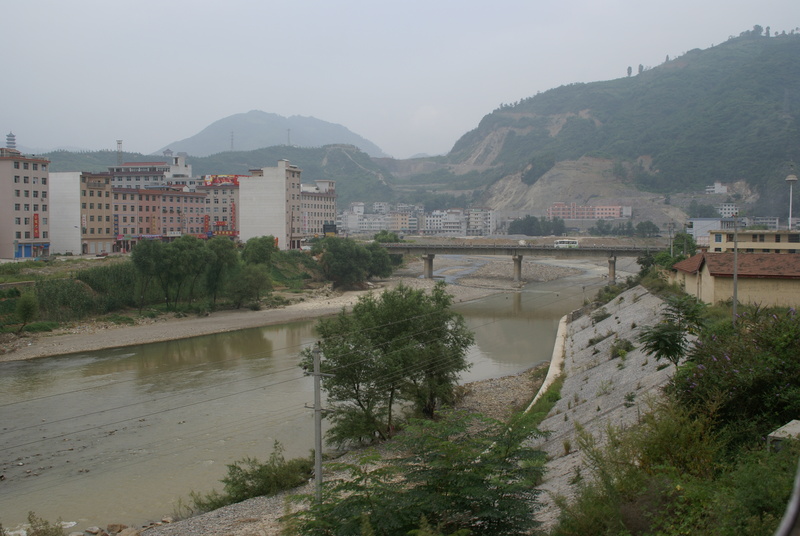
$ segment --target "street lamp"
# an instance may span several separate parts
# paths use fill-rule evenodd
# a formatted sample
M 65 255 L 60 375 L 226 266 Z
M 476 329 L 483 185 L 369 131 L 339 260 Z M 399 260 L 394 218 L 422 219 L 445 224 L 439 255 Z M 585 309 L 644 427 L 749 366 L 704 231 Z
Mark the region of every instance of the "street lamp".
M 789 208 L 789 212 L 788 229 L 791 230 L 792 216 L 792 203 L 793 185 L 798 179 L 797 175 L 791 174 L 786 177 L 786 182 L 790 185 Z

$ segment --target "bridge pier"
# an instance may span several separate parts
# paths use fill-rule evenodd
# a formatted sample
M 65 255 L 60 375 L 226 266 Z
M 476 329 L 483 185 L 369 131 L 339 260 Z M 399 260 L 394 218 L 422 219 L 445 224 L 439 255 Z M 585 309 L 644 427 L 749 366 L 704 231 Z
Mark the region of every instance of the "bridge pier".
M 608 278 L 609 284 L 615 284 L 616 280 L 615 269 L 616 260 L 616 256 L 611 255 L 608 259 Z
M 423 264 L 424 268 L 423 269 L 423 277 L 427 279 L 433 279 L 433 261 L 436 254 L 427 254 L 422 256 Z
M 521 273 L 522 275 L 522 265 L 523 255 L 512 255 L 513 265 L 514 266 L 513 271 L 513 283 L 520 283 L 522 278 Z

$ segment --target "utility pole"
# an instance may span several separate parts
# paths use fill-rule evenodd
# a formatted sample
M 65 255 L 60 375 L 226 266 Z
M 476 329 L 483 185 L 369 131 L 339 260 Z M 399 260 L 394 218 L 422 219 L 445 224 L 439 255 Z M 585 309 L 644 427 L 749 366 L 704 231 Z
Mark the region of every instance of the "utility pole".
M 738 296 L 738 213 L 734 215 L 734 244 L 733 267 L 733 288 L 732 303 L 732 321 L 734 328 L 736 324 Z
M 323 481 L 322 468 L 322 414 L 324 410 L 321 405 L 321 377 L 332 377 L 332 374 L 324 374 L 320 372 L 321 352 L 319 342 L 317 342 L 312 350 L 313 366 L 313 372 L 311 373 L 314 378 L 314 408 L 315 446 L 315 481 L 316 501 L 318 504 L 322 502 L 322 485 Z

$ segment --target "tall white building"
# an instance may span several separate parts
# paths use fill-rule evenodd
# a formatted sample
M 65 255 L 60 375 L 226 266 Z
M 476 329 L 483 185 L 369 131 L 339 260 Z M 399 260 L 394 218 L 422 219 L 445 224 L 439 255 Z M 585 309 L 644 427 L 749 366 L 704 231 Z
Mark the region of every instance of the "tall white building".
M 290 164 L 288 160 L 281 160 L 275 168 L 268 167 L 251 170 L 251 177 L 243 176 L 239 178 L 239 201 L 240 241 L 245 242 L 250 238 L 271 235 L 278 239 L 278 247 L 283 250 L 300 248 L 302 235 L 300 210 L 301 200 L 301 170 L 296 166 Z
M 82 251 L 81 193 L 81 172 L 52 172 L 50 176 L 50 194 L 57 202 L 51 204 L 51 251 L 55 254 L 67 254 L 80 255 Z

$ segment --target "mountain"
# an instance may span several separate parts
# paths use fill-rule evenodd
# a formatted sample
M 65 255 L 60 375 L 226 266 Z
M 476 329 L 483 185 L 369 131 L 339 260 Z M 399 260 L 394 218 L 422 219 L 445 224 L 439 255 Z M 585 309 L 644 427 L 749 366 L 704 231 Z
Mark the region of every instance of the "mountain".
M 773 212 L 787 203 L 784 179 L 790 171 L 790 163 L 800 158 L 800 34 L 767 36 L 755 30 L 706 50 L 694 50 L 633 76 L 608 81 L 562 86 L 502 107 L 485 116 L 477 127 L 459 139 L 444 161 L 428 161 L 427 178 L 436 188 L 471 192 L 483 185 L 479 203 L 501 209 L 529 209 L 529 197 L 539 197 L 539 207 L 555 201 L 601 202 L 604 196 L 587 177 L 603 176 L 630 193 L 661 195 L 662 202 L 669 194 L 697 194 L 716 180 L 732 183 L 743 179 L 761 198 L 752 211 Z M 425 187 L 425 180 L 419 173 L 393 170 L 403 181 Z M 576 195 L 559 194 L 554 187 L 533 196 L 539 181 L 573 190 Z M 583 186 L 573 184 L 577 176 L 585 180 Z M 596 165 L 592 172 L 586 168 L 591 161 Z
M 156 153 L 160 154 L 168 148 L 174 152 L 184 152 L 193 156 L 204 156 L 233 150 L 238 151 L 246 151 L 281 145 L 289 145 L 303 147 L 319 147 L 332 144 L 345 144 L 354 145 L 371 156 L 378 157 L 386 156 L 379 147 L 341 125 L 327 122 L 312 117 L 294 116 L 288 117 L 256 110 L 245 113 L 237 114 L 216 121 L 194 136 L 168 144 Z
M 202 132 L 215 128 L 220 144 L 213 155 L 189 157 L 195 174 L 247 173 L 252 168 L 274 165 L 284 157 L 303 169 L 303 180 L 336 179 L 340 209 L 355 200 L 369 202 L 378 200 L 423 203 L 430 209 L 472 205 L 541 216 L 550 204 L 559 201 L 583 204 L 620 204 L 634 206 L 634 222 L 649 220 L 659 223 L 684 220 L 690 203 L 716 205 L 728 198 L 703 195 L 705 186 L 717 181 L 741 184 L 730 198 L 743 203 L 748 215 L 785 216 L 789 201 L 785 178 L 791 171 L 791 163 L 800 160 L 800 34 L 767 36 L 753 30 L 706 50 L 697 49 L 636 74 L 614 80 L 561 86 L 501 107 L 486 115 L 475 128 L 461 137 L 447 155 L 400 160 L 374 156 L 374 152 L 349 146 L 338 138 L 331 146 L 314 141 L 311 148 L 297 147 L 300 127 L 273 126 L 278 138 L 271 146 L 247 151 L 239 143 L 240 133 L 232 124 L 262 123 L 274 115 L 256 111 L 219 121 Z M 117 161 L 114 152 L 83 153 L 50 152 L 54 171 L 84 170 L 96 171 Z M 170 149 L 200 155 L 202 151 L 176 145 Z M 146 160 L 151 157 L 125 155 L 125 161 Z M 292 147 L 285 143 L 286 129 L 291 127 Z M 235 151 L 230 151 L 230 132 L 234 130 Z

